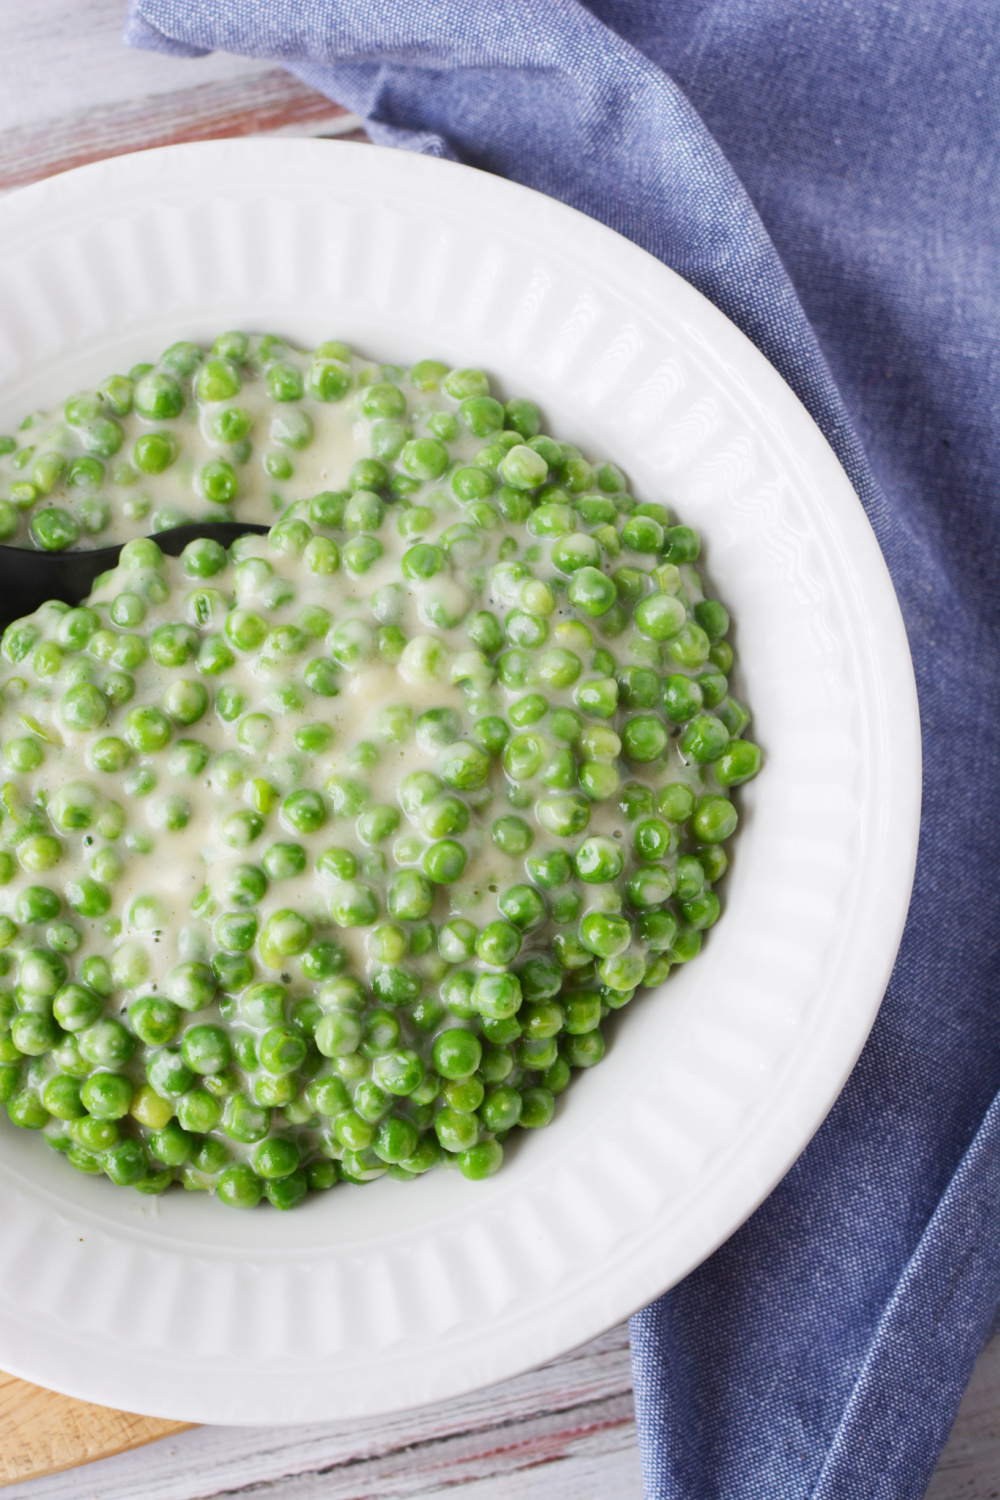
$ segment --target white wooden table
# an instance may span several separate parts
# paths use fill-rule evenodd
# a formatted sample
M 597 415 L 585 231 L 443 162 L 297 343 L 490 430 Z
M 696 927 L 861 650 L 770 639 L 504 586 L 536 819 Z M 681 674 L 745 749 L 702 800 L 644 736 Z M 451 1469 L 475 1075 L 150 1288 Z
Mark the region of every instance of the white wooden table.
M 460 1493 L 466 1500 L 639 1500 L 643 1491 L 636 1448 L 626 1328 L 622 1326 L 550 1366 L 462 1400 L 374 1421 L 283 1429 L 204 1428 L 183 1432 L 127 1454 L 7 1488 L 12 1499 L 77 1500 L 196 1500 L 263 1492 L 277 1500 L 370 1500 Z M 357 139 L 362 123 L 269 64 L 220 56 L 185 61 L 127 50 L 120 44 L 124 0 L 46 0 L 40 5 L 0 0 L 0 192 L 91 160 L 170 142 L 267 132 Z M 994 1500 L 1000 1492 L 1000 1337 L 985 1351 L 925 1500 Z

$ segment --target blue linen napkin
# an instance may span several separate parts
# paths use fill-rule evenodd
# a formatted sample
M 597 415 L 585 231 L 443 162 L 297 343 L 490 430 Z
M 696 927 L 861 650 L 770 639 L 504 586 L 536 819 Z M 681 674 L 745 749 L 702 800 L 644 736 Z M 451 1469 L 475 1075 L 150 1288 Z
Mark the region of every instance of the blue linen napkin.
M 556 196 L 625 234 L 689 279 L 746 332 L 804 401 L 848 471 L 882 545 L 904 612 L 917 674 L 925 749 L 924 815 L 915 890 L 900 956 L 875 1028 L 850 1081 L 818 1135 L 769 1199 L 718 1253 L 632 1321 L 636 1401 L 647 1496 L 660 1500 L 914 1500 L 922 1496 L 1000 1297 L 1000 1025 L 995 987 L 1000 943 L 1000 880 L 996 877 L 1000 800 L 1000 535 L 996 481 L 1000 471 L 1000 161 L 997 99 L 1000 29 L 992 0 L 593 0 L 432 0 L 131 0 L 128 42 L 185 56 L 218 49 L 277 60 L 307 83 L 364 116 L 376 142 L 453 157 Z

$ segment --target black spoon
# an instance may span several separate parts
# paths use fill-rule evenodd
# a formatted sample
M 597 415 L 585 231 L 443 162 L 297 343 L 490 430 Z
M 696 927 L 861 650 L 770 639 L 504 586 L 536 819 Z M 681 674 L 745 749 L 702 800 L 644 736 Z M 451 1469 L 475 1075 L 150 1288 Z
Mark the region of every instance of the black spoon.
M 75 606 L 87 597 L 99 575 L 117 565 L 123 544 L 96 549 L 53 552 L 0 545 L 0 627 L 31 613 L 50 599 L 58 599 Z M 228 547 L 240 536 L 249 533 L 267 533 L 271 527 L 245 522 L 206 522 L 186 524 L 161 531 L 151 538 L 167 555 L 178 556 L 190 541 L 203 537 L 211 538 Z

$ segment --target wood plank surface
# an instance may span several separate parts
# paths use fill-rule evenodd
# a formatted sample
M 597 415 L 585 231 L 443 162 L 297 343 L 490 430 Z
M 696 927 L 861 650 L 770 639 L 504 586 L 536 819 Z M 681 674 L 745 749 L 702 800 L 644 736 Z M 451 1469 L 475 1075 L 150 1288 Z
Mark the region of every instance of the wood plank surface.
M 274 1429 L 206 1428 L 188 1430 L 142 1450 L 102 1460 L 89 1467 L 17 1485 L 7 1493 L 19 1500 L 137 1500 L 198 1500 L 250 1491 L 289 1500 L 396 1500 L 464 1491 L 463 1500 L 543 1500 L 641 1500 L 642 1485 L 635 1439 L 627 1326 L 623 1324 L 577 1351 L 537 1370 L 461 1399 L 375 1419 Z M 0 1448 L 7 1435 L 0 1425 Z
M 266 133 L 361 135 L 358 119 L 278 68 L 261 74 L 248 83 L 241 80 L 208 82 L 172 93 L 139 100 L 68 111 L 51 120 L 11 127 L 0 133 L 0 191 L 28 184 L 47 176 L 105 158 L 166 144 Z
M 28 1478 L 49 1474 L 128 1450 L 152 1441 L 187 1430 L 187 1425 L 149 1418 L 77 1401 L 0 1372 L 0 1487 Z

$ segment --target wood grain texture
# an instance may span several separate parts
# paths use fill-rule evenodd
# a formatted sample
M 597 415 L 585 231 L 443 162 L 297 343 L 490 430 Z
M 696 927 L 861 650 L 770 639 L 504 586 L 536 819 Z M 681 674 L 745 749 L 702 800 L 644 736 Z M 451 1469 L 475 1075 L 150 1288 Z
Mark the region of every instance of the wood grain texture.
M 173 93 L 133 102 L 109 104 L 62 114 L 52 119 L 0 132 L 0 191 L 25 185 L 41 178 L 101 159 L 162 145 L 291 130 L 301 134 L 353 130 L 359 121 L 279 68 L 250 79 L 207 83 Z
M 80 1402 L 0 1372 L 0 1487 L 26 1478 L 46 1475 L 118 1453 L 187 1429 L 186 1425 L 153 1419 Z
M 953 1428 L 925 1496 L 925 1500 L 1000 1500 L 1000 1334 L 986 1346 L 980 1357 L 962 1402 Z
M 642 1485 L 635 1439 L 627 1326 L 622 1325 L 583 1348 L 533 1372 L 457 1400 L 376 1419 L 272 1429 L 202 1428 L 187 1431 L 142 1450 L 92 1464 L 88 1468 L 18 1485 L 11 1495 L 19 1500 L 136 1500 L 199 1500 L 251 1491 L 287 1500 L 398 1500 L 463 1492 L 463 1500 L 543 1500 L 641 1500 Z

